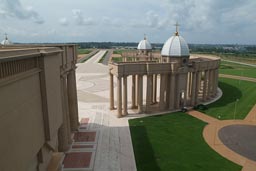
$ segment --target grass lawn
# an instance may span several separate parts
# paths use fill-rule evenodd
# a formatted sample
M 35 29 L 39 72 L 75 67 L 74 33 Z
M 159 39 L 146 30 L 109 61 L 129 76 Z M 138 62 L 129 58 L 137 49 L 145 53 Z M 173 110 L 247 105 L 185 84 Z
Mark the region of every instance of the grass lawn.
M 78 49 L 78 54 L 90 54 L 88 53 L 92 52 L 92 50 L 86 49 Z
M 232 79 L 224 78 L 219 78 L 219 86 L 223 92 L 223 96 L 217 101 L 213 103 L 208 105 L 208 109 L 203 111 L 202 112 L 214 117 L 217 118 L 220 116 L 220 119 L 224 120 L 229 119 L 240 119 L 244 119 L 256 102 L 256 83 L 245 81 L 241 81 Z M 239 99 L 238 101 L 236 100 Z
M 123 58 L 121 57 L 112 57 L 112 61 L 115 62 L 122 62 L 123 60 Z
M 256 67 L 252 67 L 244 65 L 238 64 L 233 63 L 229 62 L 222 61 L 220 66 L 219 73 L 224 74 L 235 75 L 249 77 L 256 78 Z
M 209 171 L 241 171 L 241 166 L 237 165 L 222 157 L 208 146 L 202 137 L 202 133 L 205 123 L 184 113 L 179 112 L 165 115 L 148 117 L 129 120 L 131 134 L 136 161 L 137 169 L 139 171 Z
M 113 54 L 123 54 L 121 53 L 125 50 L 115 50 L 114 49 Z

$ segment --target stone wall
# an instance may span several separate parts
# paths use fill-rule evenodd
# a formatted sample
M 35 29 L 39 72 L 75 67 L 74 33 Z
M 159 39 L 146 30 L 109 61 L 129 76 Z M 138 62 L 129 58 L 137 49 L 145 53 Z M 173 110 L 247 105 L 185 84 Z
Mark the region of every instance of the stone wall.
M 76 46 L 72 45 L 36 46 L 34 45 L 28 45 L 24 46 L 9 46 L 0 49 L 0 134 L 2 137 L 0 143 L 0 171 L 18 171 L 56 170 L 60 169 L 64 152 L 68 150 L 71 143 L 71 133 L 77 129 L 78 125 L 78 116 L 75 75 L 76 53 Z

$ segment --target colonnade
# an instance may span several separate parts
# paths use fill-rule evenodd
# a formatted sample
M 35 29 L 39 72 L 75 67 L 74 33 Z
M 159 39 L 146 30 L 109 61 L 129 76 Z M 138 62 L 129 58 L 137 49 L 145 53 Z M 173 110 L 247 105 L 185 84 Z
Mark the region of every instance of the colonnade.
M 209 70 L 198 71 L 194 71 L 183 73 L 175 73 L 175 72 L 143 74 L 118 75 L 116 76 L 117 84 L 116 92 L 117 102 L 116 106 L 117 110 L 117 117 L 127 116 L 128 112 L 128 108 L 127 79 L 130 79 L 131 83 L 131 104 L 130 109 L 137 109 L 137 113 L 149 113 L 153 111 L 157 111 L 174 110 L 189 106 L 194 106 L 202 102 L 205 102 L 211 98 L 216 96 L 218 84 L 218 69 L 211 69 Z M 114 87 L 114 75 L 110 71 L 110 110 L 115 110 Z M 145 99 L 143 99 L 143 87 L 146 87 L 146 91 Z M 143 81 L 143 77 L 146 77 L 146 82 Z M 143 100 L 145 100 L 145 105 L 143 104 Z
M 193 72 L 189 72 L 188 75 L 187 94 L 188 99 L 187 101 L 187 105 L 190 106 L 194 106 L 201 102 L 205 102 L 210 99 L 216 96 L 217 95 L 218 81 L 218 69 L 211 69 L 213 70 L 208 70 Z
M 61 127 L 60 126 L 58 134 L 59 144 L 59 151 L 67 151 L 72 143 L 71 134 L 74 131 L 76 131 L 79 125 L 78 113 L 77 102 L 77 95 L 76 82 L 75 69 L 71 69 L 71 70 L 61 75 L 61 87 L 62 103 L 63 119 L 63 123 Z

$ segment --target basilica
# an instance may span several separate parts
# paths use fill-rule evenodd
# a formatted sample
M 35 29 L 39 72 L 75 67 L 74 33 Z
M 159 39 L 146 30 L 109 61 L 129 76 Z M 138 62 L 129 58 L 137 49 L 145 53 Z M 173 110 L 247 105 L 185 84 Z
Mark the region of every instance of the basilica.
M 113 110 L 117 109 L 117 117 L 127 116 L 129 110 L 135 111 L 137 113 L 153 113 L 165 111 L 176 111 L 184 108 L 196 106 L 196 105 L 210 101 L 217 96 L 218 88 L 218 70 L 220 63 L 220 59 L 216 57 L 196 56 L 191 56 L 189 50 L 188 45 L 183 37 L 178 33 L 178 27 L 176 27 L 176 32 L 164 44 L 162 48 L 161 53 L 152 51 L 152 46 L 145 36 L 144 39 L 139 42 L 137 51 L 130 51 L 122 53 L 123 62 L 113 62 L 109 64 L 110 86 L 110 109 Z M 117 85 L 116 91 L 114 91 L 114 79 L 116 79 Z M 127 82 L 131 83 L 131 86 L 128 86 Z M 131 99 L 129 103 L 128 99 L 128 95 L 130 100 Z

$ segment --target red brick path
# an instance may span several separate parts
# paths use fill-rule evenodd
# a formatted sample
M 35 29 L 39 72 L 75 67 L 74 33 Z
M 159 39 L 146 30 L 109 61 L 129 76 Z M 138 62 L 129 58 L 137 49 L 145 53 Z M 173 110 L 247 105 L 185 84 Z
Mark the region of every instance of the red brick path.
M 77 142 L 94 142 L 96 137 L 96 132 L 79 132 L 75 133 L 74 137 L 74 141 Z
M 74 152 L 66 154 L 65 158 L 63 164 L 64 162 L 64 168 L 87 168 L 89 167 L 92 155 L 92 152 Z

